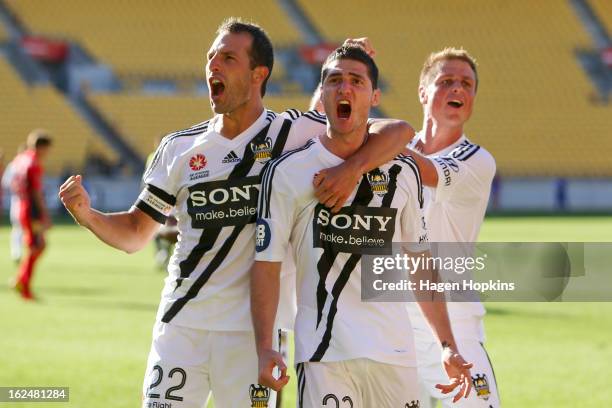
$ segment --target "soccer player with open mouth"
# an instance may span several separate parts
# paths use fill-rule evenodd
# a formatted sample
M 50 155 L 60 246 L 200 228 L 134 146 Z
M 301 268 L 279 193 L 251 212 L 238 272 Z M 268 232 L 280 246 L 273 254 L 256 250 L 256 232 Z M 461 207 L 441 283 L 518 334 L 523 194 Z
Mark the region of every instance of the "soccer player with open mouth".
M 462 49 L 448 48 L 432 53 L 426 60 L 420 75 L 419 99 L 423 107 L 423 130 L 417 134 L 410 145 L 411 155 L 417 162 L 422 171 L 425 202 L 425 216 L 431 242 L 441 242 L 439 257 L 473 257 L 473 244 L 477 241 L 487 206 L 492 182 L 496 169 L 495 159 L 485 148 L 470 141 L 464 133 L 464 126 L 471 116 L 478 85 L 477 66 L 472 56 Z M 444 407 L 473 408 L 500 408 L 501 404 L 493 368 L 484 346 L 485 336 L 483 320 L 486 310 L 480 301 L 458 301 L 448 303 L 448 312 L 459 349 L 464 357 L 474 364 L 472 381 L 476 391 L 469 397 L 455 404 L 446 396 L 440 393 L 434 386 L 446 376 L 437 356 L 436 341 L 418 310 L 413 307 L 409 308 L 414 327 L 422 395 L 421 408 L 435 407 L 439 398 Z M 464 279 L 449 270 L 444 276 L 451 281 Z M 458 242 L 467 244 L 458 245 L 448 244 Z
M 144 407 L 169 406 L 177 408 L 202 407 L 212 392 L 217 408 L 242 408 L 253 404 L 274 406 L 274 393 L 257 384 L 258 368 L 250 311 L 248 270 L 254 259 L 255 216 L 260 185 L 260 173 L 269 160 L 304 144 L 312 135 L 324 132 L 326 117 L 313 111 L 304 114 L 294 109 L 279 115 L 264 108 L 263 98 L 273 65 L 273 49 L 269 38 L 259 26 L 231 18 L 221 25 L 207 55 L 206 74 L 214 117 L 187 129 L 170 134 L 163 139 L 143 177 L 146 186 L 130 211 L 107 214 L 92 209 L 80 175 L 70 177 L 60 188 L 60 198 L 77 222 L 90 230 L 106 244 L 127 252 L 137 251 L 146 245 L 174 207 L 179 229 L 178 241 L 168 266 L 168 272 L 158 311 L 143 389 Z M 402 121 L 380 120 L 369 127 L 373 137 L 349 160 L 335 170 L 336 179 L 357 181 L 362 174 L 394 156 L 413 136 L 412 129 Z
M 286 367 L 281 356 L 273 347 L 273 327 L 277 308 L 280 269 L 289 243 L 293 249 L 297 270 L 297 293 L 298 309 L 295 328 L 295 360 L 297 364 L 298 407 L 344 406 L 358 408 L 383 407 L 420 407 L 414 342 L 408 311 L 404 302 L 366 302 L 361 299 L 361 259 L 364 254 L 387 254 L 393 242 L 407 242 L 411 253 L 428 253 L 427 232 L 422 213 L 423 200 L 420 173 L 413 159 L 399 156 L 369 171 L 353 189 L 345 206 L 336 213 L 315 198 L 312 177 L 323 169 L 343 163 L 367 141 L 367 125 L 370 108 L 379 103 L 378 70 L 372 58 L 361 47 L 345 46 L 335 50 L 324 62 L 321 79 L 321 99 L 328 116 L 328 127 L 301 148 L 286 153 L 269 163 L 263 173 L 256 232 L 256 260 L 251 269 L 251 300 L 259 362 L 259 382 L 277 390 L 287 384 Z M 444 302 L 418 301 L 439 342 L 450 382 L 439 386 L 444 392 L 453 393 L 456 400 L 471 393 L 470 367 L 457 352 Z M 281 374 L 278 378 L 273 375 L 273 367 L 280 367 Z

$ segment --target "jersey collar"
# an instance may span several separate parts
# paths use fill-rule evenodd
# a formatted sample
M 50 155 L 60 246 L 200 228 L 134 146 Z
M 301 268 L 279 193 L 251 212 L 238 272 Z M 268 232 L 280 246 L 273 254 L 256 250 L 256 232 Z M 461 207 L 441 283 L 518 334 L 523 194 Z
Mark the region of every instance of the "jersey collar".
M 261 115 L 257 118 L 253 124 L 233 139 L 229 139 L 221 135 L 218 131 L 220 124 L 220 115 L 216 115 L 211 121 L 210 128 L 210 137 L 214 138 L 219 144 L 232 148 L 242 144 L 246 140 L 250 140 L 268 124 L 267 115 L 267 110 L 263 109 Z
M 462 143 L 467 140 L 469 141 L 464 133 L 453 143 L 445 148 L 433 153 L 427 155 L 428 157 L 437 156 L 442 156 L 447 154 L 454 150 L 458 146 Z M 419 131 L 412 140 L 408 147 L 413 148 L 423 135 L 423 131 Z

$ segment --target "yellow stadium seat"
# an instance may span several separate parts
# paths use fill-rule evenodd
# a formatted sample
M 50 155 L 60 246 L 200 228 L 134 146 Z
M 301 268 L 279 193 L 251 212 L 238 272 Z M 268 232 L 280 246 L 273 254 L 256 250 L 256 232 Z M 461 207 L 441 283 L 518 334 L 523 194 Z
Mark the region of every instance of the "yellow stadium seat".
M 175 96 L 151 96 L 120 94 L 96 94 L 88 96 L 88 99 L 140 154 L 144 158 L 153 151 L 156 143 L 160 137 L 172 132 L 186 128 L 209 119 L 213 115 L 207 96 L 197 97 Z M 301 95 L 292 97 L 266 96 L 265 101 L 267 108 L 280 112 L 290 108 L 294 108 L 305 111 L 308 107 L 309 97 Z
M 78 41 L 101 62 L 109 64 L 121 75 L 133 73 L 176 78 L 202 76 L 208 48 L 220 23 L 229 16 L 242 16 L 260 24 L 266 29 L 275 45 L 283 46 L 301 42 L 301 36 L 275 0 L 263 0 L 256 2 L 244 0 L 211 3 L 198 0 L 171 2 L 163 0 L 137 0 L 131 1 L 111 0 L 100 2 L 73 0 L 10 0 L 6 2 L 33 33 L 70 38 Z
M 594 10 L 597 16 L 602 22 L 606 29 L 609 35 L 612 35 L 612 3 L 608 0 L 588 0 Z
M 382 109 L 387 115 L 408 120 L 417 129 L 421 128 L 422 110 L 417 98 L 418 78 L 423 61 L 430 52 L 449 46 L 464 47 L 476 57 L 479 63 L 480 88 L 473 117 L 467 126 L 467 133 L 474 141 L 483 144 L 495 155 L 501 175 L 612 176 L 609 154 L 612 150 L 612 106 L 599 106 L 590 102 L 595 90 L 573 54 L 576 47 L 590 47 L 590 40 L 568 2 L 532 2 L 525 0 L 502 2 L 476 0 L 469 2 L 377 2 L 354 0 L 348 9 L 346 3 L 317 0 L 297 0 L 307 15 L 327 40 L 340 42 L 347 37 L 370 36 L 377 51 L 376 58 L 386 86 L 382 99 Z M 596 3 L 606 3 L 609 11 L 609 1 L 601 0 Z
M 28 87 L 18 76 L 11 66 L 4 59 L 0 57 L 0 91 L 2 95 L 0 99 L 0 147 L 5 153 L 7 160 L 13 156 L 20 144 L 24 143 L 29 132 L 36 128 L 43 128 L 49 131 L 53 138 L 54 144 L 52 153 L 47 160 L 45 168 L 49 174 L 59 175 L 65 168 L 80 169 L 84 167 L 87 155 L 95 153 L 112 162 L 116 162 L 118 158 L 116 154 L 100 140 L 91 129 L 66 102 L 58 91 L 49 85 Z
M 0 24 L 0 43 L 7 41 L 9 38 L 8 34 L 3 24 Z

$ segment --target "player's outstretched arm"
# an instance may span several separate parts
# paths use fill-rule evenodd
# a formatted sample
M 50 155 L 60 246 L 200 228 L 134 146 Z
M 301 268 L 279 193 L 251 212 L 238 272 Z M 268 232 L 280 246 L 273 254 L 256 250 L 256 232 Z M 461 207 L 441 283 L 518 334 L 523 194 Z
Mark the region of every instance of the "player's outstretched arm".
M 251 311 L 259 363 L 259 370 L 258 381 L 260 385 L 268 386 L 277 392 L 288 383 L 289 378 L 286 374 L 287 368 L 280 353 L 274 350 L 272 338 L 275 318 L 279 300 L 281 262 L 254 261 L 250 271 L 251 283 Z M 273 375 L 273 370 L 277 365 L 281 374 L 277 380 Z
M 368 140 L 357 152 L 342 164 L 334 167 L 322 170 L 316 175 L 313 181 L 315 188 L 315 195 L 320 202 L 331 208 L 333 212 L 338 212 L 351 194 L 363 174 L 380 166 L 395 158 L 398 154 L 404 151 L 405 147 L 414 136 L 414 130 L 407 122 L 393 119 L 374 119 L 370 120 Z
M 442 347 L 442 361 L 446 372 L 450 380 L 449 384 L 437 384 L 436 388 L 440 389 L 445 395 L 459 388 L 454 397 L 453 402 L 457 401 L 462 397 L 467 398 L 471 390 L 472 384 L 470 370 L 473 364 L 467 363 L 459 353 L 452 331 L 448 315 L 447 307 L 444 294 L 431 290 L 416 290 L 415 293 L 416 300 L 422 313 Z M 424 281 L 437 282 L 437 271 L 424 268 L 420 268 L 412 275 L 411 280 L 416 282 L 416 287 L 420 288 L 419 282 Z M 426 252 L 426 257 L 430 257 L 429 252 Z
M 129 253 L 133 253 L 144 247 L 151 239 L 159 227 L 159 223 L 137 208 L 133 208 L 126 212 L 107 214 L 98 211 L 92 208 L 89 195 L 82 184 L 82 178 L 79 174 L 67 179 L 60 188 L 59 197 L 61 201 L 77 223 L 93 232 L 100 240 L 113 247 Z

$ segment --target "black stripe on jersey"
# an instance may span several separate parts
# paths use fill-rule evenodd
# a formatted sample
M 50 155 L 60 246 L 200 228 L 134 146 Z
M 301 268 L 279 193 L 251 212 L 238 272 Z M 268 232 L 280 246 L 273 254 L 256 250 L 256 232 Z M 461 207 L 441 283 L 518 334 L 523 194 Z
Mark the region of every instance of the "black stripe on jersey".
M 277 117 L 276 113 L 270 110 L 267 110 L 266 113 L 266 120 L 270 123 Z
M 165 149 L 169 144 L 173 140 L 179 137 L 184 136 L 191 136 L 202 133 L 206 132 L 208 128 L 209 120 L 195 125 L 189 128 L 185 129 L 169 134 L 163 138 L 160 144 L 157 149 L 149 167 L 144 174 L 143 179 L 147 178 L 158 163 L 162 156 Z
M 285 152 L 277 158 L 268 162 L 263 170 L 261 188 L 258 204 L 258 218 L 269 218 L 270 214 L 269 201 L 270 203 L 272 188 L 272 180 L 277 166 L 293 154 L 310 148 L 315 142 L 312 138 L 302 147 Z M 287 137 L 285 137 L 286 142 Z
M 167 217 L 163 214 L 159 212 L 149 205 L 143 201 L 142 200 L 138 200 L 135 205 L 136 207 L 151 217 L 152 219 L 161 224 L 165 224 Z
M 409 166 L 415 176 L 417 182 L 418 200 L 420 208 L 422 209 L 424 205 L 423 188 L 420 170 L 416 162 L 412 157 L 400 155 L 393 160 L 397 160 Z
M 169 323 L 172 319 L 185 305 L 188 301 L 196 297 L 199 292 L 225 258 L 231 249 L 240 232 L 244 229 L 244 225 L 235 226 L 231 234 L 225 241 L 220 249 L 215 255 L 204 271 L 194 282 L 183 297 L 175 301 L 165 313 L 161 320 L 165 323 Z M 214 238 L 215 240 L 219 233 L 216 233 Z M 208 235 L 208 231 L 202 235 Z M 220 228 L 216 228 L 216 230 L 220 230 Z
M 327 123 L 326 116 L 322 115 L 315 111 L 310 111 L 305 113 L 302 115 L 316 122 L 326 125 Z
M 338 278 L 333 286 L 331 295 L 333 297 L 328 314 L 326 328 L 321 341 L 315 352 L 309 361 L 316 362 L 320 361 L 329 347 L 334 320 L 337 310 L 337 304 L 341 293 L 349 279 L 352 272 L 361 258 L 361 254 L 352 254 L 347 261 L 342 269 Z
M 167 193 L 163 190 L 151 184 L 147 184 L 146 186 L 147 190 L 148 190 L 156 196 L 164 201 L 168 204 L 174 206 L 176 203 L 176 197 L 172 195 Z
M 194 247 L 186 258 L 179 263 L 180 275 L 177 279 L 176 282 L 175 292 L 181 285 L 183 280 L 189 276 L 194 271 L 204 254 L 210 250 L 213 246 L 222 229 L 218 227 L 214 228 L 205 229 L 206 233 L 201 234 L 198 242 Z
M 285 119 L 278 134 L 276 141 L 271 153 L 273 159 L 274 158 L 279 157 L 283 151 L 292 125 L 292 121 Z
M 181 298 L 175 301 L 162 317 L 162 321 L 166 323 L 170 322 L 182 308 L 186 305 L 188 301 L 196 297 L 199 292 L 226 257 L 240 233 L 244 229 L 244 225 L 240 226 L 234 226 L 230 235 L 222 245 L 220 249 L 206 267 L 204 271 L 194 282 L 185 295 Z M 179 287 L 184 279 L 190 275 L 195 269 L 206 252 L 210 250 L 220 235 L 222 228 L 211 228 L 209 229 L 203 229 L 198 243 L 184 261 L 180 263 L 181 274 L 177 281 L 177 285 L 175 289 Z M 251 170 L 255 162 L 255 156 L 253 151 L 247 145 L 241 161 L 235 165 L 227 179 L 232 179 L 246 177 Z M 250 142 L 256 141 L 261 142 L 266 138 L 271 126 L 271 122 L 252 138 Z M 280 134 L 271 150 L 275 151 L 276 145 L 279 142 Z
M 361 254 L 352 254 L 343 267 L 332 289 L 332 300 L 327 317 L 326 328 L 321 341 L 310 361 L 320 361 L 329 347 L 335 316 L 337 312 L 337 306 L 341 292 L 344 288 L 357 264 L 361 258 Z M 381 204 L 382 207 L 390 207 L 397 188 L 397 176 L 401 170 L 400 165 L 394 165 L 389 170 L 389 177 L 388 190 Z M 323 308 L 326 300 L 325 280 L 322 280 L 321 269 L 319 269 L 320 277 L 319 283 L 317 289 L 317 329 L 320 322 Z M 359 191 L 353 204 L 361 203 L 367 195 L 361 188 L 365 184 L 369 192 L 369 197 L 366 202 L 371 202 L 372 195 L 368 180 L 365 175 L 359 188 L 363 195 L 359 196 Z M 321 259 L 325 257 L 326 248 L 319 262 L 318 267 L 321 262 Z M 329 268 L 324 274 L 326 278 L 329 272 Z
M 305 380 L 304 363 L 298 363 L 296 366 L 296 373 L 298 377 L 298 408 L 303 408 L 303 399 L 305 384 Z
M 331 249 L 324 248 L 324 252 L 317 263 L 317 268 L 319 275 L 319 280 L 316 293 L 317 301 L 317 319 L 316 328 L 318 328 L 322 318 L 323 310 L 327 297 L 327 292 L 325 284 L 328 275 L 339 252 Z
M 327 291 L 325 285 L 326 279 L 339 252 L 327 246 L 322 249 L 324 250 L 317 264 L 317 268 L 319 275 L 319 281 L 316 294 L 317 298 L 317 322 L 316 327 L 318 327 L 322 318 L 322 313 L 327 297 Z M 358 188 L 353 204 L 360 205 L 366 205 L 373 199 L 373 194 L 368 180 L 366 175 L 362 175 L 362 180 Z
M 381 207 L 390 207 L 396 191 L 397 187 L 397 177 L 401 170 L 401 166 L 397 165 L 393 165 L 388 171 L 389 175 L 389 180 L 387 190 L 387 192 L 383 198 L 381 205 Z
M 284 112 L 286 113 L 290 116 L 292 121 L 293 121 L 302 116 L 302 112 L 296 109 L 289 109 Z
M 312 109 L 306 112 L 307 113 L 311 115 L 316 116 L 317 116 L 322 119 L 326 120 L 327 119 L 325 114 L 324 113 L 320 113 L 319 111 L 315 109 Z
M 480 148 L 481 147 L 477 145 L 473 145 L 474 147 L 474 148 L 462 156 L 458 158 L 457 159 L 461 161 L 465 161 L 467 160 L 475 154 Z

